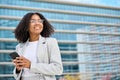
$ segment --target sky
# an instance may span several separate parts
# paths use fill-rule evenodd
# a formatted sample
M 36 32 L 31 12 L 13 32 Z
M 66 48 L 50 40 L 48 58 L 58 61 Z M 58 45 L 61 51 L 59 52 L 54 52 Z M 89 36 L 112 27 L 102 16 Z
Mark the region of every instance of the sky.
M 77 2 L 83 3 L 94 4 L 103 5 L 107 6 L 111 6 L 120 7 L 120 0 L 61 0 L 64 1 Z

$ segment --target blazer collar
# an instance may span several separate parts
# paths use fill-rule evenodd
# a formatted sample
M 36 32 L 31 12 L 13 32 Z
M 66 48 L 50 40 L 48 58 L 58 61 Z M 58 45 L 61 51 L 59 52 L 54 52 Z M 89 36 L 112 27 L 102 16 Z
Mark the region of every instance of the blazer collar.
M 45 37 L 42 37 L 40 34 L 39 36 L 38 45 L 37 43 L 38 47 L 40 45 L 45 44 Z M 29 42 L 29 38 L 26 42 L 26 43 L 21 46 L 22 50 L 21 54 L 22 53 L 23 54 L 25 50 L 26 46 L 28 46 Z
M 45 42 L 45 37 L 42 37 L 40 34 L 39 36 L 39 42 L 40 44 L 44 44 Z
M 45 42 L 45 37 L 42 37 L 40 34 L 39 36 L 39 40 L 38 40 L 40 44 L 44 44 Z M 28 45 L 29 41 L 29 39 L 28 39 L 25 44 Z

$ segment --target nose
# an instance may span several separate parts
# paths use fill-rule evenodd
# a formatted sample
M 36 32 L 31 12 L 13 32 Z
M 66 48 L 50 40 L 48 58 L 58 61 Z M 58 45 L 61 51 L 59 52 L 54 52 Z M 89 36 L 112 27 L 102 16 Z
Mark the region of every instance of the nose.
M 36 20 L 35 23 L 36 24 L 40 24 L 40 22 Z

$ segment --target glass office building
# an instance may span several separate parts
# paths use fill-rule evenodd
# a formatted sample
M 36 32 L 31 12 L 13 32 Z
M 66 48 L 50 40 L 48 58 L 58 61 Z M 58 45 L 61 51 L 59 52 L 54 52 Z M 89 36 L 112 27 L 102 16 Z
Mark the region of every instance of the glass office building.
M 119 51 L 120 53 L 120 45 L 115 43 L 120 43 L 120 36 L 116 36 L 109 34 L 111 35 L 102 35 L 104 34 L 100 35 L 96 34 L 92 35 L 88 34 L 79 34 L 81 35 L 77 35 L 77 40 L 83 41 L 87 41 L 102 42 L 101 44 L 95 44 L 93 43 L 85 45 L 87 44 L 78 44 L 78 51 L 83 52 L 85 51 L 89 53 L 90 52 L 95 52 L 91 54 L 81 54 L 77 55 L 79 56 L 79 62 L 81 61 L 85 63 L 86 64 L 83 64 L 79 65 L 80 73 L 92 73 L 90 74 L 86 74 L 90 77 L 86 77 L 86 75 L 84 75 L 83 74 L 82 80 L 91 80 L 89 79 L 98 80 L 112 80 L 110 79 L 116 75 L 119 75 L 120 73 L 120 63 L 119 65 L 120 56 Z M 91 26 L 90 32 L 91 31 L 98 32 L 98 31 L 102 32 L 106 31 L 105 32 L 115 33 L 118 32 L 119 29 L 116 27 L 107 27 L 107 28 L 104 26 L 100 26 L 101 28 L 95 26 Z M 77 30 L 79 31 L 83 31 L 86 29 L 79 29 L 81 30 Z M 118 80 L 116 79 L 111 79 L 114 80 Z M 111 43 L 115 42 L 114 43 L 114 44 Z
M 17 25 L 22 17 L 28 12 L 39 12 L 43 14 L 50 22 L 54 27 L 56 31 L 56 33 L 51 37 L 55 37 L 58 40 L 60 49 L 61 51 L 63 64 L 64 66 L 64 71 L 63 75 L 58 77 L 61 77 L 68 74 L 73 75 L 80 75 L 81 80 L 102 80 L 107 74 L 111 74 L 109 78 L 119 77 L 120 75 L 120 62 L 119 64 L 120 56 L 120 8 L 118 7 L 105 6 L 95 5 L 77 3 L 69 2 L 65 2 L 54 0 L 0 0 L 0 80 L 14 80 L 12 73 L 13 67 L 14 69 L 12 62 L 11 64 L 11 59 L 8 54 L 14 50 L 15 50 L 15 46 L 17 45 L 17 41 L 14 38 L 13 30 Z

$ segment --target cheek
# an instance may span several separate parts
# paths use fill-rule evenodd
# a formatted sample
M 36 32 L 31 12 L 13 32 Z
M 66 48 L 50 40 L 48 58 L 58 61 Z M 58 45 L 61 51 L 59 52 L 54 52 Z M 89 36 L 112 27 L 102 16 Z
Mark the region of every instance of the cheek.
M 42 31 L 44 27 L 43 26 L 42 24 L 40 27 Z
M 41 27 L 42 31 L 44 27 L 42 25 Z
M 31 33 L 34 32 L 34 27 L 33 26 L 29 26 L 28 30 L 30 34 Z
M 33 27 L 31 25 L 29 28 L 30 33 L 32 30 L 33 32 Z

